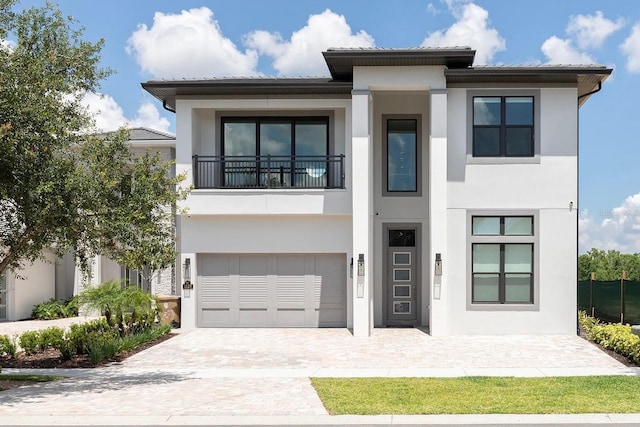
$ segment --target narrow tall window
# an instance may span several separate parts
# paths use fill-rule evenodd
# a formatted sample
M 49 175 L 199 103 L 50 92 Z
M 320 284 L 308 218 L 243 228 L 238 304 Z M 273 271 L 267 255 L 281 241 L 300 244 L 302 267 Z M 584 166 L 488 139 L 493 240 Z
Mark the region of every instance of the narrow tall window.
M 530 96 L 478 96 L 473 98 L 473 157 L 534 157 L 534 98 Z
M 417 120 L 413 119 L 389 119 L 387 122 L 387 179 L 387 192 L 416 192 L 418 188 L 417 160 Z

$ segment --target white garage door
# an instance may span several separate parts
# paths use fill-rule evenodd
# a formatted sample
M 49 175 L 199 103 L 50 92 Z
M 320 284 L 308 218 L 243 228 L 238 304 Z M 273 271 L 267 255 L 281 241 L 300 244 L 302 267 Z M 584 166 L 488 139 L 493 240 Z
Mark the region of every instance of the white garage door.
M 198 326 L 203 327 L 346 327 L 346 254 L 336 254 L 203 254 L 198 256 Z

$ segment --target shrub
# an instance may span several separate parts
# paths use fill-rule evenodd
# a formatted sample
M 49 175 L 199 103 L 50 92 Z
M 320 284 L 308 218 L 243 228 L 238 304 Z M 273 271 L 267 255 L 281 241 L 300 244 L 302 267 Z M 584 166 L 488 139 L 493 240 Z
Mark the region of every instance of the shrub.
M 582 315 L 579 319 L 581 325 L 587 333 L 588 339 L 593 341 L 606 348 L 624 356 L 636 364 L 640 364 L 640 337 L 634 334 L 628 324 L 624 325 L 619 323 L 611 324 L 603 324 L 587 315 Z
M 54 348 L 59 349 L 61 346 L 60 342 L 64 341 L 64 331 L 62 328 L 53 326 L 46 329 L 40 331 L 39 338 L 39 348 L 42 352 L 48 348 Z
M 39 347 L 40 337 L 40 331 L 25 331 L 20 335 L 19 340 L 19 345 L 27 355 L 35 354 Z
M 149 293 L 135 286 L 130 285 L 123 288 L 120 281 L 107 281 L 97 286 L 84 290 L 79 296 L 79 304 L 88 308 L 97 310 L 103 315 L 106 321 L 112 328 L 116 328 L 121 336 L 132 334 L 141 325 L 152 323 L 156 315 L 156 306 L 154 297 Z
M 104 335 L 109 336 L 114 336 L 114 332 L 103 317 L 81 324 L 74 324 L 70 325 L 69 330 L 65 335 L 76 354 L 88 354 L 90 346 L 90 341 L 98 336 Z
M 58 300 L 53 298 L 46 302 L 35 305 L 31 314 L 31 318 L 41 320 L 48 320 L 61 318 L 74 317 L 78 315 L 78 297 L 73 297 L 64 301 Z
M 17 351 L 17 346 L 15 337 L 11 337 L 7 335 L 0 335 L 0 355 L 6 355 L 11 358 L 15 358 Z

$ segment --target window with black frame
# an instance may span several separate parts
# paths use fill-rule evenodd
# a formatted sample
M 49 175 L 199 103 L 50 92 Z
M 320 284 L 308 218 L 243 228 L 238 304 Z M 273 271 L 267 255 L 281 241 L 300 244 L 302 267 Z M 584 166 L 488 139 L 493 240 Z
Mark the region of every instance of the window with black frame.
M 473 101 L 473 157 L 533 157 L 535 153 L 534 140 L 534 96 L 474 96 Z
M 472 302 L 483 304 L 532 304 L 534 296 L 534 233 L 532 216 L 472 216 L 472 241 L 471 245 L 472 269 Z
M 328 128 L 329 122 L 327 117 L 298 117 L 282 118 L 278 117 L 250 118 L 222 118 L 223 133 L 222 137 L 223 177 L 225 187 L 286 187 L 323 188 L 328 186 L 329 172 L 328 153 L 329 147 Z

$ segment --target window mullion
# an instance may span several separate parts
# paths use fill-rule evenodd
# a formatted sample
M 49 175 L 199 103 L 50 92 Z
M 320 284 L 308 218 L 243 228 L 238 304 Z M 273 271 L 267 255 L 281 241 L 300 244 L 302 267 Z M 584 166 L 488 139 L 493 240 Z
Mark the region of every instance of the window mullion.
M 505 244 L 500 244 L 500 264 L 499 269 L 500 267 L 499 282 L 499 302 L 503 305 L 505 302 L 505 293 L 506 295 L 505 286 L 506 279 L 505 276 Z

